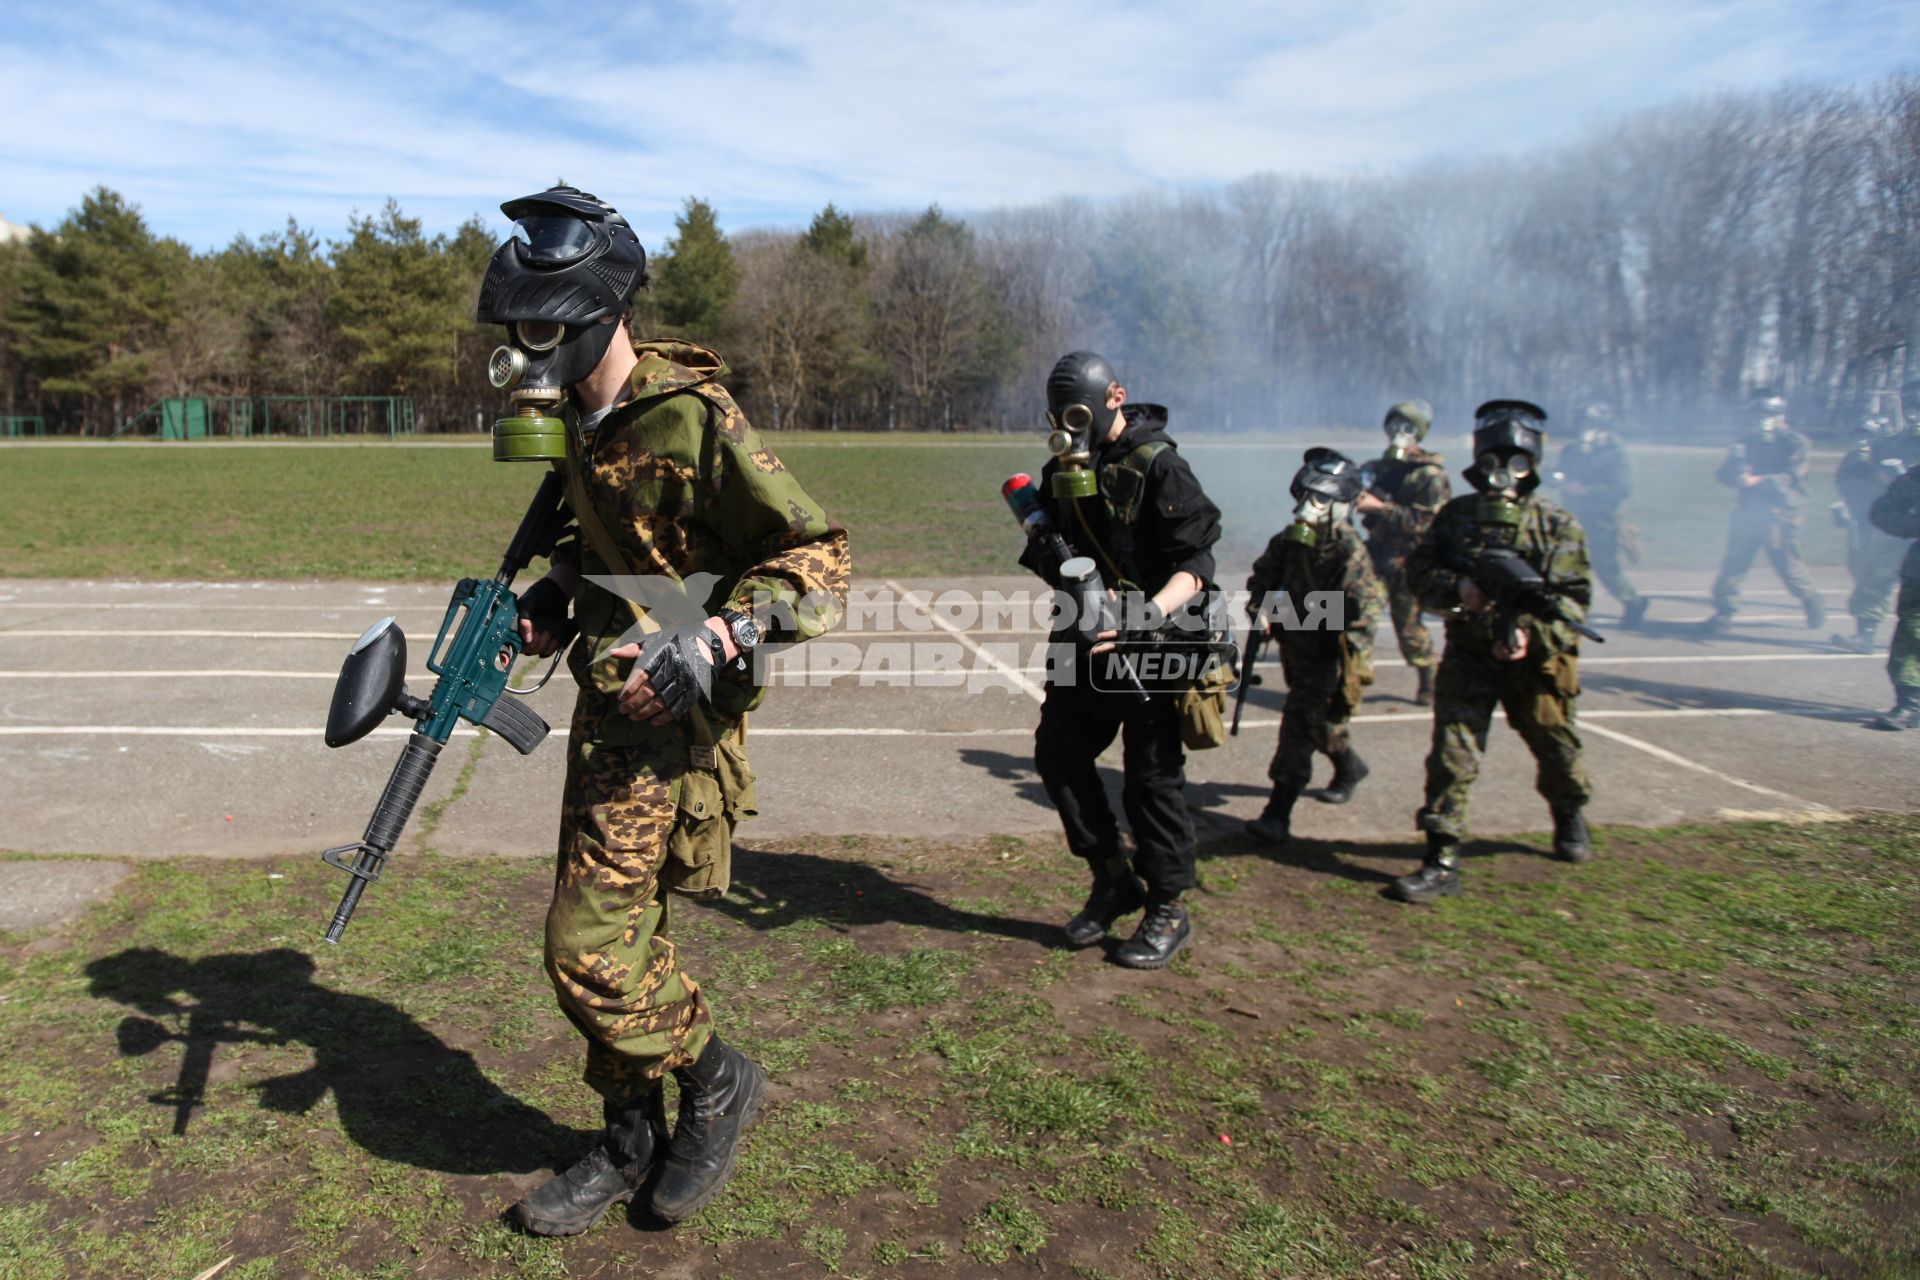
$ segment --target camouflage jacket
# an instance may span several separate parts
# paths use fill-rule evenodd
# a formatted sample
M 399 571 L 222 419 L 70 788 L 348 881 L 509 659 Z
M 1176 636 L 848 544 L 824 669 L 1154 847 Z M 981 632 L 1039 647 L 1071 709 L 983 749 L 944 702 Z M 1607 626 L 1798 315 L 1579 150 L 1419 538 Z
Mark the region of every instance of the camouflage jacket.
M 1521 519 L 1518 527 L 1480 523 L 1481 495 L 1471 494 L 1454 499 L 1444 507 L 1406 564 L 1411 589 L 1428 609 L 1446 614 L 1446 657 L 1491 655 L 1496 636 L 1494 614 L 1472 614 L 1460 608 L 1460 572 L 1454 562 L 1456 558 L 1471 561 L 1490 546 L 1510 545 L 1551 583 L 1568 589 L 1562 601 L 1570 613 L 1582 617 L 1591 600 L 1591 574 L 1585 534 L 1571 513 L 1535 493 L 1517 499 Z M 1579 635 L 1563 624 L 1547 624 L 1527 618 L 1532 653 L 1541 659 L 1554 654 L 1578 654 Z
M 1406 459 L 1382 458 L 1374 463 L 1371 491 L 1387 505 L 1384 510 L 1365 514 L 1362 518 L 1368 533 L 1368 546 L 1377 559 L 1403 559 L 1416 545 L 1440 509 L 1450 500 L 1451 492 L 1442 456 L 1416 447 Z
M 1335 524 L 1331 537 L 1311 548 L 1277 533 L 1254 564 L 1246 585 L 1256 604 L 1270 591 L 1283 591 L 1291 597 L 1296 613 L 1305 613 L 1305 597 L 1309 592 L 1332 591 L 1344 595 L 1344 632 L 1279 629 L 1275 631 L 1290 684 L 1300 678 L 1294 673 L 1313 664 L 1340 663 L 1342 679 L 1352 677 L 1355 684 L 1372 683 L 1371 654 L 1375 627 L 1386 605 L 1386 592 L 1373 568 L 1367 548 L 1349 523 Z
M 1807 473 L 1810 442 L 1805 435 L 1789 429 L 1782 435 L 1769 439 L 1757 431 L 1750 433 L 1731 450 L 1716 472 L 1718 482 L 1735 490 L 1739 509 L 1793 510 L 1804 505 L 1807 498 L 1804 482 Z M 1762 483 L 1750 486 L 1742 484 L 1742 476 L 1748 473 L 1760 478 Z
M 639 358 L 629 393 L 587 437 L 570 424 L 582 460 L 585 495 L 627 563 L 611 573 L 686 582 L 689 606 L 708 616 L 727 606 L 754 613 L 769 642 L 797 642 L 817 636 L 838 623 L 851 575 L 847 532 L 825 514 L 755 431 L 718 380 L 727 371 L 717 354 L 689 343 L 636 342 Z M 583 638 L 570 652 L 570 667 L 581 688 L 582 710 L 595 699 L 607 702 L 598 740 L 630 742 L 679 733 L 678 726 L 654 727 L 629 721 L 611 709 L 611 700 L 630 672 L 631 661 L 606 659 L 633 621 L 621 596 L 592 580 L 608 573 L 588 539 L 577 532 L 555 552 L 555 563 L 573 563 L 583 574 L 574 605 Z M 764 691 L 738 677 L 716 679 L 712 704 L 719 731 L 756 704 Z
M 1900 473 L 1920 468 L 1920 428 L 1897 435 L 1862 440 L 1843 456 L 1836 470 L 1835 483 L 1837 490 L 1858 519 L 1863 519 L 1875 500 Z M 1896 467 L 1887 466 L 1888 461 L 1900 464 Z
M 1567 507 L 1579 513 L 1611 514 L 1625 502 L 1632 490 L 1630 467 L 1624 444 L 1609 432 L 1602 432 L 1591 446 L 1577 439 L 1562 450 L 1558 462 L 1559 477 L 1557 483 L 1562 486 Z M 1585 488 L 1581 494 L 1568 491 L 1563 487 L 1577 483 Z

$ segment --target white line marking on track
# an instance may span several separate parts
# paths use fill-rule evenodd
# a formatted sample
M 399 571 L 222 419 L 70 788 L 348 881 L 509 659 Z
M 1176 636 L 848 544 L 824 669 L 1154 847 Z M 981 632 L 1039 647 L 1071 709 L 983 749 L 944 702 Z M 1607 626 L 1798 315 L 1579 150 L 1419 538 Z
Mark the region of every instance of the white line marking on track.
M 902 602 L 911 606 L 941 629 L 954 637 L 980 660 L 994 670 L 1011 678 L 1036 702 L 1044 702 L 1044 689 L 1027 678 L 1026 674 L 997 658 L 959 628 L 941 618 L 916 598 L 917 594 L 931 598 L 931 592 L 910 592 L 892 579 L 887 579 L 885 585 L 899 594 Z
M 1791 794 L 1744 780 L 1628 734 L 1590 722 L 1591 716 L 1583 715 L 1578 718 L 1578 726 L 1586 731 L 1633 748 L 1667 763 L 1691 770 L 1744 790 L 1790 804 L 1811 812 L 1832 812 L 1829 806 L 1800 798 Z
M 241 726 L 146 726 L 104 725 L 30 725 L 0 726 L 0 737 L 88 736 L 320 738 L 323 731 L 316 727 Z M 877 737 L 960 738 L 1032 734 L 1032 725 L 956 730 L 885 727 L 780 727 L 755 725 L 750 737 Z M 1584 726 L 1597 719 L 1685 719 L 1715 717 L 1782 717 L 1792 714 L 1767 708 L 1735 707 L 1731 708 L 1617 709 L 1580 712 L 1578 723 Z M 1406 714 L 1370 714 L 1353 717 L 1351 723 L 1431 726 L 1431 715 L 1411 711 Z M 1793 797 L 1727 777 L 1703 765 L 1675 756 L 1674 761 L 1759 792 L 1802 802 Z M 403 738 L 413 731 L 404 727 L 375 728 L 372 736 Z M 1280 719 L 1244 719 L 1244 729 L 1278 728 Z M 1632 744 L 1665 757 L 1664 749 L 1632 739 Z M 469 736 L 478 731 L 464 727 L 456 730 L 454 736 Z M 564 737 L 568 730 L 563 726 L 552 728 L 551 736 Z M 1626 737 L 1593 725 L 1602 736 Z

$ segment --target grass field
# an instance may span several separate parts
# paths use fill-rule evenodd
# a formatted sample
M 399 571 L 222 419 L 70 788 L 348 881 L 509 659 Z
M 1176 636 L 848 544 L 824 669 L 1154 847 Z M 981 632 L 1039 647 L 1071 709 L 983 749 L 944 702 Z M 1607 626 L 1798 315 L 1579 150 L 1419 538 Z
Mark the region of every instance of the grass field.
M 478 438 L 469 446 L 398 448 L 382 444 L 280 448 L 241 444 L 39 447 L 0 447 L 0 541 L 10 556 L 2 571 L 11 576 L 209 580 L 337 578 L 440 582 L 492 569 L 538 478 L 536 469 L 495 464 Z M 941 576 L 1013 571 L 1020 538 L 997 492 L 1013 471 L 1038 472 L 1046 456 L 1039 436 L 1007 443 L 933 437 L 779 437 L 774 445 L 807 487 L 852 533 L 856 571 L 868 575 Z M 1718 562 L 1731 495 L 1711 482 L 1716 452 L 1643 453 L 1637 464 L 1638 492 L 1628 514 L 1645 528 L 1645 564 L 1659 568 L 1710 568 Z M 1286 486 L 1298 461 L 1298 448 L 1193 441 L 1186 453 L 1226 517 L 1221 559 L 1245 563 L 1288 518 Z M 1826 517 L 1833 461 L 1817 464 L 1805 536 L 1806 553 L 1817 564 L 1843 561 L 1842 539 Z M 1371 433 L 1336 440 L 1358 453 L 1378 448 Z
M 529 859 L 405 859 L 372 891 L 342 948 L 313 947 L 342 882 L 318 862 L 141 864 L 107 904 L 58 932 L 0 943 L 0 1278 L 188 1276 L 231 1256 L 225 1277 L 970 1276 L 1011 1272 L 1101 1280 L 1168 1277 L 1912 1277 L 1920 1267 L 1920 818 L 1877 817 L 1832 824 L 1603 832 L 1599 858 L 1574 869 L 1514 850 L 1469 861 L 1469 893 L 1429 911 L 1392 906 L 1376 892 L 1407 850 L 1304 843 L 1278 863 L 1231 839 L 1204 848 L 1195 948 L 1163 974 L 1133 974 L 1053 943 L 1082 879 L 1060 848 L 1012 842 L 742 848 L 730 897 L 680 916 L 686 962 L 704 980 L 724 1029 L 769 1066 L 776 1088 L 724 1198 L 674 1231 L 620 1214 L 572 1242 L 531 1241 L 501 1224 L 504 1205 L 577 1152 L 598 1111 L 536 958 L 549 868 Z

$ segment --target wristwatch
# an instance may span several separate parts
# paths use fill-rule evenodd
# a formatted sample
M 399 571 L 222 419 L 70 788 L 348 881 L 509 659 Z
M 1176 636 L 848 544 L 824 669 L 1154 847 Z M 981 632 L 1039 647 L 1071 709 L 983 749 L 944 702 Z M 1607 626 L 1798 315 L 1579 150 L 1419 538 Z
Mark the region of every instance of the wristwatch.
M 717 615 L 728 629 L 740 654 L 742 665 L 747 657 L 758 645 L 763 637 L 759 622 L 749 613 L 732 609 L 722 609 Z

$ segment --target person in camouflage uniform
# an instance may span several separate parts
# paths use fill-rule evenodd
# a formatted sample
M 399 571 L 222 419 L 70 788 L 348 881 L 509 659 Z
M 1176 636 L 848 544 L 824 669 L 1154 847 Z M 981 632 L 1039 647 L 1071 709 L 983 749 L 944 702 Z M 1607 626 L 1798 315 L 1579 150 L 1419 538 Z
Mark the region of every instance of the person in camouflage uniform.
M 620 215 L 594 197 L 563 187 L 502 206 L 520 232 L 497 250 L 481 292 L 479 318 L 507 325 L 513 346 L 502 352 L 565 392 L 573 535 L 556 548 L 550 573 L 522 595 L 522 638 L 530 655 L 556 651 L 569 602 L 580 634 L 567 657 L 579 689 L 571 724 L 552 902 L 546 920 L 545 961 L 563 1012 L 587 1041 L 585 1080 L 603 1097 L 606 1130 L 587 1156 L 512 1207 L 522 1228 L 541 1235 L 577 1234 L 652 1180 L 651 1208 L 676 1221 L 712 1199 L 732 1173 L 741 1134 L 762 1101 L 765 1073 L 716 1034 L 707 1000 L 670 939 L 667 889 L 701 883 L 707 896 L 724 890 L 724 872 L 688 863 L 693 849 L 724 861 L 734 821 L 755 811 L 739 724 L 764 693 L 748 657 L 761 641 L 804 641 L 834 624 L 844 603 L 851 563 L 847 538 L 753 430 L 719 380 L 727 371 L 717 355 L 689 343 L 632 341 L 631 298 L 645 280 L 645 255 Z M 670 1071 L 680 1083 L 679 1121 L 669 1139 L 661 1085 Z
M 1703 624 L 1710 633 L 1724 630 L 1734 615 L 1742 583 L 1755 557 L 1763 548 L 1784 585 L 1802 603 L 1809 628 L 1824 627 L 1826 614 L 1822 598 L 1809 579 L 1800 552 L 1800 535 L 1810 441 L 1788 425 L 1785 398 L 1769 392 L 1756 397 L 1759 426 L 1731 449 L 1715 475 L 1718 482 L 1737 491 L 1724 563 L 1712 587 L 1713 613 Z
M 1267 773 L 1274 786 L 1263 814 L 1246 825 L 1252 835 L 1278 845 L 1289 841 L 1292 807 L 1310 781 L 1314 752 L 1328 755 L 1336 770 L 1320 800 L 1343 805 L 1370 770 L 1351 744 L 1348 721 L 1360 703 L 1363 687 L 1372 683 L 1372 635 L 1387 601 L 1365 546 L 1349 521 L 1353 503 L 1363 491 L 1360 470 L 1350 459 L 1328 448 L 1309 450 L 1289 490 L 1297 502 L 1294 522 L 1270 540 L 1247 581 L 1255 625 L 1265 620 L 1279 649 L 1288 692 L 1277 747 Z M 1270 594 L 1277 591 L 1296 614 L 1310 593 L 1337 593 L 1342 600 L 1341 630 L 1284 626 L 1282 609 Z
M 1834 508 L 1848 532 L 1847 564 L 1854 583 L 1847 607 L 1857 626 L 1854 637 L 1833 636 L 1835 643 L 1859 653 L 1871 653 L 1877 648 L 1877 633 L 1890 605 L 1906 551 L 1904 541 L 1880 531 L 1872 522 L 1870 512 L 1876 500 L 1901 473 L 1920 467 L 1920 380 L 1903 387 L 1902 405 L 1914 405 L 1912 411 L 1890 420 L 1868 420 L 1856 445 L 1839 461 L 1834 484 L 1842 499 Z
M 1896 695 L 1895 707 L 1871 722 L 1873 727 L 1888 730 L 1904 730 L 1920 727 L 1920 541 L 1911 541 L 1902 564 L 1895 627 L 1889 653 L 1888 670 Z M 1869 515 L 1875 528 L 1892 537 L 1910 540 L 1920 539 L 1920 467 L 1909 467 L 1875 500 Z
M 1416 700 L 1420 705 L 1432 705 L 1435 656 L 1431 636 L 1421 618 L 1421 605 L 1406 573 L 1406 559 L 1451 495 L 1443 458 L 1420 447 L 1430 431 L 1433 414 L 1427 401 L 1415 399 L 1392 405 L 1383 424 L 1390 443 L 1381 458 L 1372 464 L 1372 485 L 1355 503 L 1367 533 L 1367 548 L 1388 596 L 1390 612 L 1401 655 L 1418 677 Z
M 1586 533 L 1594 573 L 1623 606 L 1622 626 L 1631 629 L 1640 626 L 1651 601 L 1639 594 L 1626 576 L 1621 566 L 1623 525 L 1619 514 L 1632 489 L 1629 462 L 1624 445 L 1606 426 L 1613 416 L 1607 405 L 1595 403 L 1586 407 L 1582 429 L 1577 438 L 1562 449 L 1555 478 L 1565 495 L 1565 503 Z
M 1585 536 L 1572 514 L 1536 494 L 1546 412 L 1524 401 L 1491 401 L 1476 410 L 1475 464 L 1463 473 L 1478 493 L 1452 500 L 1442 511 L 1408 561 L 1408 577 L 1426 605 L 1447 614 L 1445 651 L 1437 677 L 1434 730 L 1427 762 L 1426 800 L 1416 819 L 1429 844 L 1421 871 L 1397 879 L 1388 892 L 1403 901 L 1424 903 L 1460 892 L 1458 851 L 1467 834 L 1468 797 L 1497 704 L 1536 758 L 1536 787 L 1552 809 L 1555 854 L 1566 861 L 1585 862 L 1592 852 L 1583 812 L 1591 791 L 1575 721 L 1578 680 L 1578 634 L 1563 622 L 1500 615 L 1468 571 L 1483 551 L 1511 547 L 1565 600 L 1583 610 L 1592 596 Z

